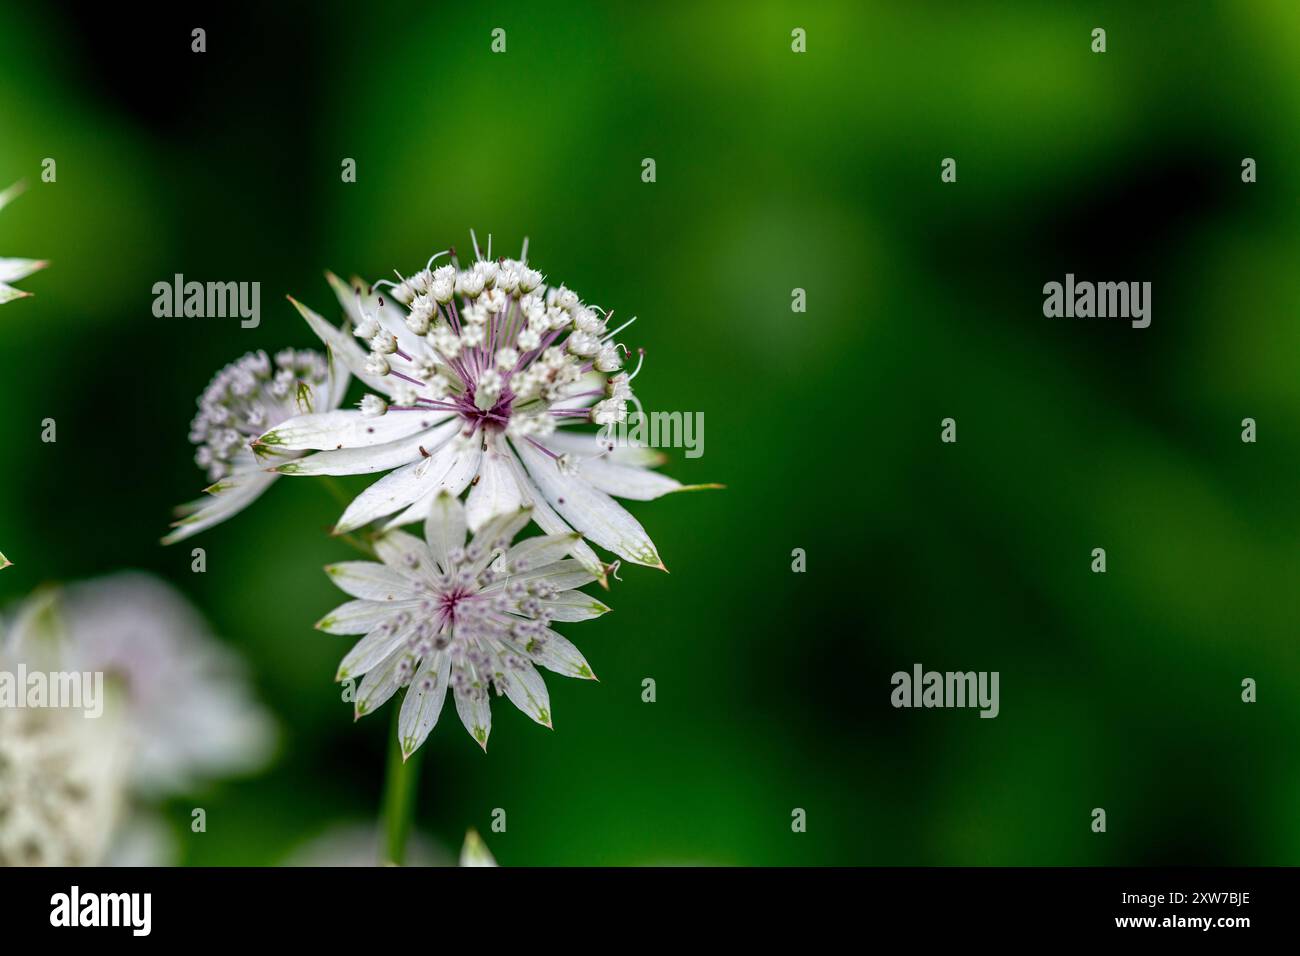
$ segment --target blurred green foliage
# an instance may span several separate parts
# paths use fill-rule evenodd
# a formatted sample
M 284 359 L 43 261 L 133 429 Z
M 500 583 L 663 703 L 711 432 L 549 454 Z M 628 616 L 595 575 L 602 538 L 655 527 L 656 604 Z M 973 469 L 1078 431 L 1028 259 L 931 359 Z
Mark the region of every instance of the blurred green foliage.
M 33 188 L 0 215 L 0 254 L 54 260 L 22 285 L 37 297 L 0 308 L 0 547 L 17 564 L 0 575 L 0 600 L 49 582 L 139 566 L 176 582 L 243 654 L 286 733 L 281 758 L 262 778 L 230 782 L 169 808 L 189 864 L 271 863 L 332 822 L 377 814 L 389 715 L 354 723 L 331 678 L 347 643 L 310 626 L 341 599 L 319 568 L 349 551 L 324 533 L 341 509 L 315 480 L 282 480 L 254 508 L 191 543 L 208 551 L 208 573 L 190 574 L 189 545 L 158 547 L 171 508 L 202 487 L 185 437 L 195 397 L 218 367 L 249 350 L 314 344 L 282 293 L 337 317 L 322 269 L 378 278 L 477 232 L 508 253 L 529 235 L 531 260 L 590 300 L 640 319 L 628 341 L 648 351 L 638 390 L 649 409 L 705 412 L 705 456 L 667 466 L 681 481 L 725 481 L 729 489 L 633 505 L 673 573 L 629 567 L 608 597 L 615 613 L 568 630 L 602 679 L 598 685 L 551 679 L 553 734 L 501 705 L 486 757 L 448 712 L 425 748 L 419 825 L 451 849 L 476 825 L 502 864 L 1271 864 L 1300 862 L 1297 631 L 1300 513 L 1292 487 L 1300 458 L 1300 210 L 1291 163 L 1300 149 L 1300 5 L 1274 3 L 1013 3 L 316 5 L 310 15 L 246 5 L 210 18 L 207 54 L 189 54 L 189 19 L 111 39 L 65 8 L 8 8 L 0 35 L 0 186 L 25 177 Z M 1041 285 L 1070 271 L 1089 278 L 1154 282 L 1153 327 L 1042 318 Z M 912 666 L 1001 671 L 1002 715 L 890 709 L 889 675 Z M 262 323 L 153 318 L 151 286 L 174 275 L 262 283 Z M 208 834 L 188 833 L 189 806 L 208 808 Z M 938 443 L 944 416 L 957 418 L 959 444 Z M 1240 183 L 1241 157 L 1259 161 L 1259 183 Z M 1089 574 L 1090 550 L 1108 550 L 1108 574 Z M 1109 833 L 1089 832 L 1091 808 L 1107 808 Z M 1108 29 L 1108 53 L 1088 51 L 1093 26 Z M 957 158 L 958 183 L 940 184 L 939 161 Z M 1259 443 L 1239 442 L 1243 417 L 1259 421 Z M 1244 676 L 1259 681 L 1259 703 L 1239 701 Z M 505 27 L 509 52 L 491 54 L 489 32 Z M 808 573 L 790 573 L 793 547 L 808 550 Z M 57 184 L 39 182 L 45 156 L 58 159 Z M 494 807 L 508 810 L 508 833 L 489 832 Z M 808 30 L 808 53 L 790 52 L 794 26 Z M 38 440 L 45 417 L 58 421 L 57 445 Z M 794 287 L 807 289 L 808 313 L 790 313 Z M 357 159 L 358 182 L 340 182 L 342 158 Z M 794 807 L 808 810 L 808 833 L 790 832 Z M 640 181 L 642 158 L 657 160 L 657 183 Z M 640 701 L 644 677 L 657 681 L 657 703 Z

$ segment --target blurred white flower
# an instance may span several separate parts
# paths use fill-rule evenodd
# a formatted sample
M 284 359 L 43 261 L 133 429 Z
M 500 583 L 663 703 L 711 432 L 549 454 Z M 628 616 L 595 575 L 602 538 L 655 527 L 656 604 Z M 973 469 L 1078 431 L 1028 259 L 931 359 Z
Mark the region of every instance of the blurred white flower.
M 2 552 L 0 552 L 0 569 L 3 569 L 12 566 L 12 562 L 8 560 Z
M 383 834 L 374 824 L 343 824 L 334 826 L 294 849 L 280 865 L 288 867 L 371 867 L 380 865 Z M 406 867 L 443 867 L 453 865 L 446 851 L 421 835 L 413 834 L 408 842 Z M 476 831 L 472 829 L 467 832 L 458 863 L 459 867 L 497 867 L 497 863 Z
M 255 701 L 239 657 L 215 638 L 204 620 L 182 595 L 160 579 L 140 572 L 122 572 L 64 588 L 61 602 L 69 640 L 68 667 L 83 671 L 103 671 L 126 682 L 130 719 L 135 735 L 133 777 L 138 787 L 149 793 L 169 794 L 186 791 L 207 778 L 252 772 L 264 765 L 273 751 L 276 734 L 271 716 Z
M 381 849 L 384 837 L 382 831 L 373 824 L 345 824 L 332 827 L 294 849 L 280 865 L 291 867 L 372 867 L 381 865 Z M 424 867 L 448 866 L 452 862 L 447 852 L 420 834 L 412 834 L 408 840 L 406 851 L 407 866 Z
M 459 865 L 463 867 L 494 867 L 498 865 L 495 859 L 475 829 L 469 829 L 461 853 Z
M 547 689 L 534 664 L 571 677 L 595 679 L 584 657 L 568 640 L 548 629 L 552 621 L 582 621 L 609 611 L 604 604 L 575 589 L 596 579 L 589 569 L 567 556 L 580 541 L 577 533 L 537 536 L 511 546 L 512 537 L 531 519 L 527 508 L 488 520 L 466 546 L 467 519 L 463 502 L 444 492 L 433 500 L 426 520 L 424 541 L 394 529 L 374 541 L 381 562 L 349 561 L 326 568 L 337 586 L 357 599 L 337 608 L 316 625 L 330 634 L 366 635 L 342 660 L 336 678 L 341 681 L 365 675 L 354 697 L 357 717 L 374 711 L 403 687 L 409 687 L 399 712 L 398 733 L 403 755 L 408 758 L 424 741 L 437 721 L 450 685 L 461 722 L 485 750 L 492 722 L 488 696 L 493 688 L 540 724 L 552 725 Z
M 179 507 L 175 530 L 162 539 L 164 544 L 176 543 L 221 522 L 247 507 L 269 488 L 277 476 L 254 453 L 249 442 L 268 429 L 296 415 L 309 412 L 330 412 L 337 408 L 349 383 L 348 372 L 317 352 L 287 349 L 277 353 L 273 363 L 263 351 L 247 354 L 219 371 L 198 400 L 199 410 L 191 425 L 190 439 L 198 448 L 195 459 L 211 484 L 205 490 L 209 496 Z
M 0 861 L 57 864 L 95 864 L 116 859 L 142 863 L 163 843 L 133 839 L 133 802 L 184 792 L 210 778 L 257 769 L 270 755 L 275 737 L 271 718 L 254 701 L 233 654 L 217 642 L 185 599 L 162 581 L 141 573 L 129 572 L 38 593 L 23 603 L 0 634 L 0 669 L 12 675 L 21 664 L 30 673 L 104 673 L 104 707 L 99 717 L 72 707 L 0 707 Z
M 17 289 L 8 284 L 22 279 L 48 265 L 46 261 L 14 258 L 0 258 L 0 305 L 31 295 L 32 293 Z M 24 187 L 22 183 L 18 183 L 0 192 L 0 210 L 4 207 L 23 191 Z
M 384 531 L 421 520 L 435 496 L 444 491 L 457 495 L 466 490 L 469 528 L 476 531 L 495 518 L 530 507 L 533 519 L 545 533 L 578 532 L 592 543 L 636 564 L 664 566 L 646 530 L 611 496 L 647 501 L 684 488 L 682 484 L 648 469 L 663 458 L 649 449 L 621 447 L 594 432 L 575 433 L 572 426 L 625 422 L 629 403 L 639 407 L 630 384 L 637 374 L 620 371 L 627 350 L 614 339 L 632 320 L 610 329 L 612 314 L 584 303 L 565 286 L 547 287 L 541 274 L 521 260 L 492 260 L 490 252 L 464 271 L 451 264 L 432 268 L 440 253 L 411 278 L 350 288 L 332 274 L 327 276 L 350 321 L 355 338 L 295 301 L 309 325 L 348 369 L 378 395 L 366 395 L 358 409 L 304 415 L 267 430 L 257 442 L 268 449 L 317 452 L 279 467 L 279 473 L 301 475 L 387 474 L 357 497 L 338 520 L 337 534 L 385 518 Z M 573 554 L 604 585 L 607 568 L 587 543 L 579 542 Z

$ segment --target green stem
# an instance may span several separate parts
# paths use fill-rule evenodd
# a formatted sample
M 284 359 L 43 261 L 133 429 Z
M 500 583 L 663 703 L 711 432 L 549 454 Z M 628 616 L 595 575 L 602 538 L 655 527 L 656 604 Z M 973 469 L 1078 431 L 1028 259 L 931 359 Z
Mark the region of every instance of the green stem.
M 318 476 L 320 483 L 330 494 L 335 501 L 346 508 L 350 503 L 351 500 L 346 493 L 339 482 L 332 476 Z
M 342 534 L 333 536 L 348 544 L 362 554 L 374 560 L 378 560 L 378 556 L 373 546 L 362 540 L 350 534 Z
M 384 844 L 381 862 L 385 865 L 403 866 L 409 834 L 413 825 L 415 799 L 417 791 L 420 749 L 404 760 L 398 729 L 401 700 L 396 698 L 391 704 L 394 713 L 391 731 L 383 804 L 383 834 Z
M 340 484 L 332 476 L 318 476 L 317 481 L 319 485 L 327 491 L 332 499 L 346 508 L 350 502 L 350 500 Z M 377 560 L 378 556 L 373 546 L 366 541 L 350 533 L 333 535 L 338 539 L 346 543 L 367 557 Z

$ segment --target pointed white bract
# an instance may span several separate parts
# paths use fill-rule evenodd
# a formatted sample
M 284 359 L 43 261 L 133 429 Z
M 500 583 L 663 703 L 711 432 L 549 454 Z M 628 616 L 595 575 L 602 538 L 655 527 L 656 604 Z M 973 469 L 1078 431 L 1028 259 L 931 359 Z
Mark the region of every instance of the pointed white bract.
M 194 459 L 210 481 L 206 497 L 179 507 L 173 531 L 162 540 L 165 545 L 178 542 L 221 522 L 247 507 L 269 488 L 278 475 L 269 469 L 276 462 L 300 457 L 300 453 L 260 447 L 256 453 L 249 443 L 269 428 L 305 413 L 327 418 L 340 404 L 349 380 L 348 372 L 317 352 L 287 349 L 277 353 L 273 361 L 262 351 L 248 354 L 220 370 L 198 400 L 199 410 L 191 425 L 190 439 L 198 448 Z
M 17 289 L 11 284 L 20 280 L 45 267 L 49 263 L 39 260 L 0 257 L 0 305 L 31 295 L 31 293 Z M 0 210 L 4 207 L 23 191 L 23 183 L 18 183 L 0 192 Z
M 459 862 L 459 867 L 498 867 L 497 862 L 476 830 L 470 829 L 467 833 L 462 849 Z
M 369 474 L 389 472 L 355 499 L 337 522 L 338 534 L 378 521 L 385 530 L 420 521 L 437 495 L 467 493 L 469 530 L 526 507 L 546 534 L 579 533 L 585 540 L 574 547 L 573 556 L 604 585 L 607 568 L 591 547 L 592 543 L 627 561 L 662 568 L 656 548 L 644 529 L 611 495 L 646 500 L 683 488 L 678 482 L 647 470 L 661 458 L 645 449 L 616 447 L 615 441 L 580 426 L 612 426 L 626 420 L 629 403 L 636 405 L 629 374 L 620 370 L 627 351 L 614 337 L 631 322 L 610 330 L 612 314 L 584 303 L 570 288 L 546 285 L 543 276 L 522 260 L 491 260 L 490 255 L 461 270 L 451 263 L 433 267 L 441 252 L 409 278 L 350 287 L 332 275 L 327 276 L 349 319 L 340 329 L 299 303 L 294 304 L 340 362 L 372 390 L 355 410 L 301 416 L 267 430 L 258 443 L 274 450 L 315 452 L 278 470 L 288 474 Z
M 541 725 L 552 726 L 548 692 L 535 664 L 570 677 L 595 679 L 579 650 L 548 626 L 555 621 L 583 621 L 607 612 L 608 606 L 575 589 L 596 580 L 594 573 L 569 556 L 581 541 L 575 532 L 533 537 L 512 545 L 513 536 L 534 516 L 525 508 L 486 520 L 467 543 L 468 522 L 464 503 L 443 491 L 429 504 L 424 539 L 393 529 L 374 539 L 379 562 L 349 561 L 326 568 L 337 586 L 353 597 L 316 624 L 326 633 L 365 635 L 341 661 L 337 680 L 360 680 L 354 699 L 357 718 L 372 712 L 403 688 L 398 731 L 403 755 L 409 757 L 425 740 L 437 722 L 450 688 L 457 713 L 469 733 L 486 749 L 491 726 L 490 693 L 493 689 Z

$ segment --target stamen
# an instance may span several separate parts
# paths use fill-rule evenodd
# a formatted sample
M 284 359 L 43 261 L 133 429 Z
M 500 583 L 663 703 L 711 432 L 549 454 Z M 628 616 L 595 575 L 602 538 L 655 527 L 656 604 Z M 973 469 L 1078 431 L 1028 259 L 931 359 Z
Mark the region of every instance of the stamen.
M 529 436 L 526 440 L 536 448 L 558 462 L 561 456 L 551 450 L 544 445 Z
M 615 336 L 634 323 L 638 317 L 634 316 L 625 323 L 602 338 L 602 343 L 608 342 Z M 612 315 L 612 312 L 606 315 L 606 319 L 608 319 L 608 315 Z
M 627 380 L 630 383 L 639 373 L 643 364 L 645 355 L 645 348 L 638 348 L 639 359 L 636 368 Z

